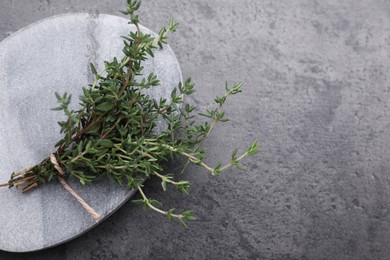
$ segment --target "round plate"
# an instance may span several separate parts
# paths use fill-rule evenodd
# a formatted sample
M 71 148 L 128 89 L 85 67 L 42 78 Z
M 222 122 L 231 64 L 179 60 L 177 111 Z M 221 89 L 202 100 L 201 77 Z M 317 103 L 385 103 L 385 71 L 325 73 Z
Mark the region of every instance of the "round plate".
M 129 31 L 135 28 L 126 19 L 109 15 L 67 14 L 49 18 L 26 27 L 3 41 L 0 46 L 0 183 L 7 182 L 11 173 L 38 163 L 52 152 L 55 144 L 60 138 L 58 121 L 64 118 L 62 113 L 49 110 L 56 106 L 55 92 L 73 94 L 73 106 L 77 108 L 78 100 L 82 86 L 86 86 L 94 81 L 89 64 L 93 63 L 100 72 L 103 68 L 103 60 L 110 60 L 114 57 L 123 57 L 122 50 L 123 42 L 120 36 L 128 35 Z M 56 180 L 55 181 L 25 194 L 16 189 L 0 188 L 0 222 L 2 227 L 0 231 L 0 250 L 19 252 L 34 251 L 60 244 L 78 236 L 97 225 L 79 204 Z M 131 197 L 135 191 L 121 187 L 107 180 L 100 180 L 92 185 L 84 186 L 75 181 L 68 181 L 73 189 L 93 208 L 104 218 L 108 217 Z M 149 91 L 154 98 L 164 97 L 169 100 L 171 91 L 181 80 L 181 71 L 177 60 L 169 45 L 155 52 L 155 57 L 144 63 L 146 77 L 151 71 L 157 75 L 162 85 Z M 146 28 L 141 27 L 144 32 L 153 33 Z

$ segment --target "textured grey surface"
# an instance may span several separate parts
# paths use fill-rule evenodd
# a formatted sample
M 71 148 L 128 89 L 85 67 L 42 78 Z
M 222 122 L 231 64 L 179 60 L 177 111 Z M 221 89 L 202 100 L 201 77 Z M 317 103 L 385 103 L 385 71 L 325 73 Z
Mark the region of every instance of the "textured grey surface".
M 0 118 L 0 157 L 2 162 L 0 166 L 0 182 L 5 184 L 12 172 L 21 170 L 42 161 L 54 149 L 54 145 L 61 137 L 57 122 L 63 115 L 50 110 L 56 106 L 55 92 L 62 93 L 66 91 L 73 95 L 73 107 L 77 107 L 78 102 L 77 97 L 82 93 L 81 86 L 86 86 L 94 81 L 89 64 L 94 62 L 98 71 L 103 70 L 103 61 L 122 56 L 122 36 L 127 35 L 130 30 L 136 30 L 124 18 L 108 15 L 69 14 L 52 17 L 29 26 L 14 34 L 0 43 Z M 0 212 L 0 222 L 3 226 L 0 230 L 0 249 L 15 252 L 34 251 L 61 243 L 81 234 L 95 225 L 91 218 L 63 187 L 57 183 L 51 183 L 26 194 L 14 189 L 0 188 L 0 204 L 3 208 Z M 130 197 L 135 191 L 128 191 L 126 187 L 120 188 L 108 180 L 99 180 L 96 185 L 84 187 L 75 180 L 70 184 L 82 198 L 104 218 L 112 213 Z M 162 97 L 169 99 L 171 91 L 181 80 L 181 71 L 175 55 L 167 45 L 163 50 L 156 51 L 154 58 L 146 60 L 144 72 L 145 78 L 152 72 L 158 75 L 161 85 L 148 92 L 156 99 Z M 159 123 L 157 128 L 162 129 L 163 124 Z M 141 28 L 146 32 L 152 33 L 145 28 Z
M 193 100 L 205 108 L 211 106 L 213 96 L 222 93 L 224 80 L 245 82 L 245 89 L 241 96 L 232 99 L 226 112 L 233 121 L 217 128 L 207 145 L 210 162 L 226 161 L 232 148 L 246 146 L 254 139 L 258 139 L 263 151 L 257 156 L 245 161 L 249 171 L 242 173 L 232 170 L 219 177 L 211 177 L 196 167 L 191 167 L 184 176 L 192 181 L 191 196 L 186 198 L 172 191 L 163 193 L 157 179 L 148 180 L 146 193 L 178 209 L 191 208 L 200 219 L 191 224 L 189 230 L 184 230 L 156 214 L 144 211 L 135 205 L 127 204 L 103 224 L 79 238 L 64 245 L 37 253 L 19 255 L 0 253 L 3 259 L 272 259 L 388 259 L 390 254 L 390 148 L 390 93 L 389 82 L 390 60 L 390 2 L 383 0 L 306 0 L 298 1 L 202 0 L 196 1 L 161 0 L 143 2 L 142 23 L 155 31 L 172 15 L 181 23 L 180 30 L 170 41 L 182 67 L 184 77 L 192 76 L 199 90 Z M 90 11 L 115 14 L 125 6 L 122 0 L 78 1 L 40 1 L 2 0 L 0 4 L 0 35 L 5 35 L 43 17 L 69 11 Z

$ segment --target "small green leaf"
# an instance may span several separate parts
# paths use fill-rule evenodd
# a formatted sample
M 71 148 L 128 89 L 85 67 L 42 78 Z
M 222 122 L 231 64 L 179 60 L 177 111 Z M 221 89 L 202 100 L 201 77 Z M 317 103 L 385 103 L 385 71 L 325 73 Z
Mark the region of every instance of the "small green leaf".
M 143 199 L 139 199 L 137 200 L 131 200 L 132 203 L 141 205 L 145 202 L 144 201 Z
M 161 183 L 163 191 L 166 191 L 167 189 L 166 185 L 166 181 L 162 181 Z
M 90 62 L 91 72 L 95 75 L 97 75 L 98 74 L 96 69 L 94 65 L 91 63 Z
M 186 229 L 188 228 L 187 224 L 185 222 L 181 217 L 179 220 L 182 227 Z
M 105 112 L 110 111 L 114 106 L 114 102 L 107 102 L 99 104 L 96 108 L 98 111 Z
M 85 133 L 89 134 L 93 134 L 97 133 L 100 128 L 100 126 L 101 125 L 97 124 L 93 126 Z
M 111 140 L 107 139 L 101 139 L 97 141 L 97 145 L 99 145 L 105 148 L 109 148 L 113 147 L 113 142 Z
M 252 143 L 251 146 L 246 149 L 246 154 L 247 152 L 248 156 L 252 156 L 259 152 L 259 149 L 257 145 L 257 141 L 256 141 Z
M 196 218 L 193 214 L 192 210 L 186 210 L 188 211 L 184 211 L 182 214 L 185 219 L 192 221 L 196 220 Z
M 62 101 L 62 98 L 58 92 L 55 92 L 55 95 L 58 101 Z
M 155 207 L 160 208 L 164 205 L 160 202 L 156 200 L 150 200 L 149 203 Z

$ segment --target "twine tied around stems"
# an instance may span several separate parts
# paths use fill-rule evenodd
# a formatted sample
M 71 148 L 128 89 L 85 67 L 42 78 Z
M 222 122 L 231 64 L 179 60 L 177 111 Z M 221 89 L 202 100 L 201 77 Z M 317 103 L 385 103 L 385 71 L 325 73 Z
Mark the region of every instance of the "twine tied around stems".
M 65 173 L 59 164 L 54 154 L 50 154 L 50 160 L 54 167 L 58 172 L 59 174 L 58 178 L 60 182 L 67 191 L 79 202 L 88 213 L 97 224 L 100 220 L 100 215 L 90 206 L 67 184 L 64 178 Z

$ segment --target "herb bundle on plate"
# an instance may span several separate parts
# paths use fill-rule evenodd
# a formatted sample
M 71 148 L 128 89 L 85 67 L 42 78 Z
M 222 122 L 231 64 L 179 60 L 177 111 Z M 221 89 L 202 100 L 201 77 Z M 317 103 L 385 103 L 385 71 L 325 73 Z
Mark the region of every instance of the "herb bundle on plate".
M 245 157 L 259 152 L 255 141 L 239 156 L 236 149 L 231 155 L 231 161 L 226 166 L 219 163 L 212 167 L 204 163 L 205 149 L 201 147 L 218 122 L 228 121 L 222 108 L 228 97 L 241 92 L 242 83 L 227 86 L 225 94 L 215 97 L 215 108 L 199 115 L 207 119 L 204 123 L 197 123 L 194 116 L 197 107 L 190 104 L 183 104 L 183 96 L 195 93 L 194 85 L 189 78 L 172 91 L 170 100 L 162 98 L 156 100 L 145 94 L 143 90 L 159 86 L 159 80 L 155 74 L 143 75 L 143 62 L 149 57 L 153 57 L 155 49 L 163 48 L 169 34 L 177 29 L 178 25 L 171 19 L 168 26 L 161 29 L 157 37 L 141 32 L 139 25 L 139 18 L 136 12 L 140 8 L 141 0 L 127 0 L 128 8 L 123 13 L 129 16 L 129 22 L 137 28 L 124 37 L 123 58 L 105 62 L 105 69 L 99 73 L 91 63 L 91 70 L 96 78 L 95 82 L 87 88 L 83 88 L 83 93 L 80 97 L 80 109 L 70 110 L 71 95 L 55 93 L 59 104 L 54 110 L 64 111 L 67 119 L 59 123 L 63 137 L 56 145 L 57 150 L 42 162 L 18 173 L 13 173 L 8 183 L 0 185 L 21 188 L 24 193 L 53 180 L 58 180 L 86 209 L 97 222 L 100 216 L 65 182 L 68 177 L 77 178 L 83 185 L 90 184 L 99 177 L 108 177 L 120 186 L 125 185 L 130 189 L 138 189 L 143 199 L 133 201 L 173 219 L 179 220 L 182 225 L 186 226 L 186 220 L 195 220 L 190 210 L 178 213 L 174 209 L 164 210 L 160 202 L 147 197 L 142 188 L 145 178 L 155 176 L 161 179 L 161 186 L 165 192 L 167 185 L 173 185 L 181 192 L 187 195 L 190 185 L 188 181 L 174 181 L 174 175 L 165 174 L 166 161 L 176 156 L 183 156 L 187 161 L 183 168 L 189 163 L 197 164 L 213 175 L 217 175 L 231 166 L 241 167 L 239 162 Z M 157 134 L 156 121 L 163 121 L 167 128 Z

